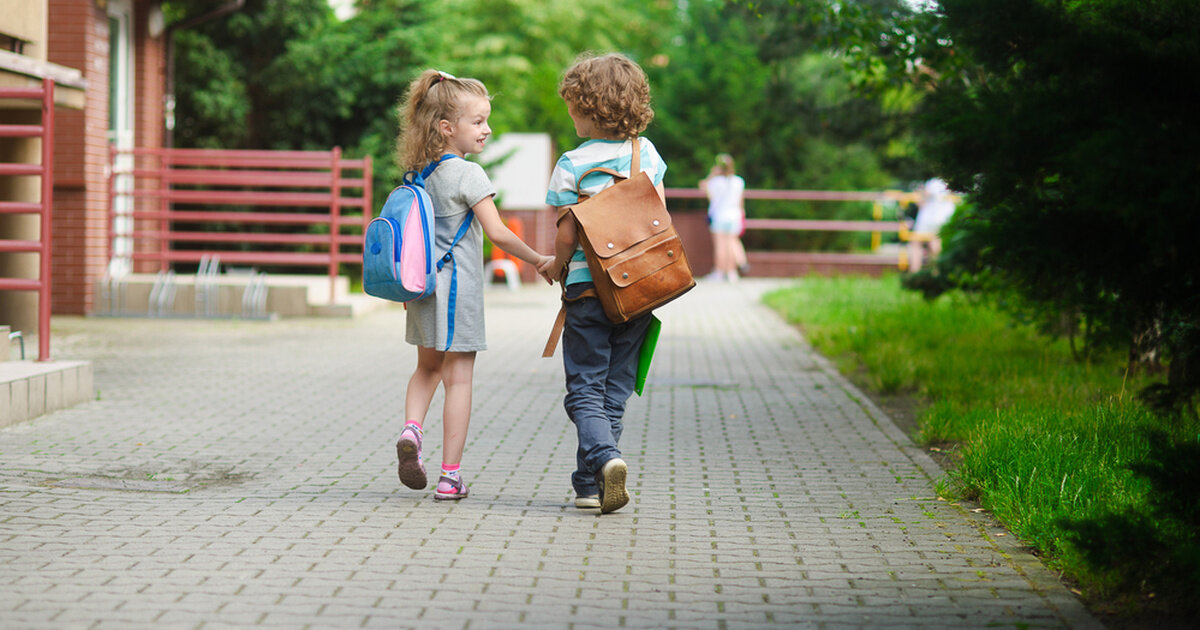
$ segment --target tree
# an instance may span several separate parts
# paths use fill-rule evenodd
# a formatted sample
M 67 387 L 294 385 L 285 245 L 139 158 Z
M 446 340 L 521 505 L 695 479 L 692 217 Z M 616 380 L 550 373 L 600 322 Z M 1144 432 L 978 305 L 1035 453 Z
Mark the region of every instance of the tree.
M 460 16 L 452 25 L 441 19 L 425 24 L 433 42 L 428 63 L 456 74 L 482 79 L 493 95 L 492 127 L 497 131 L 549 132 L 560 150 L 572 148 L 580 142 L 556 90 L 561 75 L 582 53 L 619 51 L 644 64 L 668 37 L 674 2 L 663 0 L 579 0 L 569 3 L 553 0 L 443 0 L 438 11 Z
M 184 146 L 223 146 L 227 148 L 277 148 L 276 142 L 287 143 L 287 139 L 277 139 L 276 113 L 289 109 L 296 101 L 270 89 L 279 77 L 273 63 L 286 52 L 290 42 L 307 38 L 336 22 L 326 0 L 248 0 L 240 10 L 177 32 L 175 61 L 177 114 L 177 144 Z M 200 0 L 173 0 L 165 4 L 164 13 L 175 23 L 213 12 L 213 3 Z
M 986 238 L 985 261 L 1019 288 L 1030 301 L 1060 309 L 1074 309 L 1130 340 L 1132 357 L 1149 348 L 1161 348 L 1170 362 L 1167 397 L 1177 401 L 1200 387 L 1200 249 L 1193 241 L 1200 228 L 1200 185 L 1200 121 L 1194 114 L 1200 91 L 1200 5 L 1186 0 L 1054 2 L 1046 0 L 944 0 L 946 18 L 956 40 L 987 73 L 985 83 L 954 81 L 940 84 L 930 100 L 924 125 L 931 130 L 931 148 L 953 185 L 971 191 L 982 213 L 977 228 Z
M 830 46 L 830 24 L 825 3 L 766 2 L 738 3 L 700 0 L 688 3 L 675 20 L 678 33 L 663 52 L 646 66 L 655 92 L 656 119 L 649 132 L 670 163 L 669 184 L 690 188 L 706 175 L 717 152 L 730 152 L 738 161 L 738 168 L 752 188 L 874 189 L 899 185 L 896 166 L 904 161 L 901 150 L 889 166 L 888 151 L 896 146 L 895 135 L 886 131 L 897 117 L 883 99 L 865 99 L 853 89 L 853 72 Z M 754 216 L 809 218 L 866 218 L 869 207 L 860 204 L 844 204 L 753 201 L 747 209 Z M 746 236 L 748 248 L 845 248 L 853 245 L 854 237 L 833 233 L 750 233 Z
M 1176 407 L 1200 390 L 1200 249 L 1192 242 L 1199 227 L 1200 120 L 1194 114 L 1200 91 L 1200 4 L 1186 0 L 1072 0 L 942 0 L 933 11 L 904 22 L 875 18 L 895 33 L 864 45 L 892 64 L 890 77 L 916 81 L 929 88 L 918 123 L 927 153 L 955 189 L 970 193 L 974 209 L 956 225 L 976 247 L 978 267 L 1044 321 L 1070 314 L 1100 333 L 1128 342 L 1132 359 L 1158 354 L 1170 363 L 1167 386 L 1151 393 L 1161 402 Z M 895 40 L 911 43 L 885 50 Z
M 483 80 L 495 96 L 492 119 L 495 131 L 549 131 L 562 147 L 578 142 L 556 89 L 560 73 L 584 50 L 622 50 L 638 56 L 660 44 L 659 16 L 670 12 L 673 2 L 581 0 L 570 4 L 546 0 L 482 2 L 478 0 L 445 0 L 434 5 L 408 0 L 360 0 L 358 14 L 343 23 L 336 20 L 323 0 L 248 0 L 242 11 L 179 33 L 179 145 L 288 149 L 342 147 L 349 155 L 372 154 L 376 167 L 376 197 L 382 199 L 402 174 L 393 159 L 398 126 L 396 106 L 410 81 L 428 66 Z M 212 9 L 203 0 L 171 0 L 167 12 L 185 19 Z
M 341 147 L 350 155 L 372 154 L 376 165 L 376 198 L 382 198 L 401 175 L 393 160 L 397 124 L 395 107 L 410 80 L 427 66 L 483 80 L 493 95 L 493 130 L 549 132 L 561 151 L 579 143 L 556 88 L 562 72 L 583 52 L 621 51 L 639 62 L 650 76 L 656 117 L 647 133 L 669 160 L 668 185 L 690 187 L 706 174 L 716 152 L 733 152 L 753 187 L 867 189 L 899 185 L 896 173 L 911 168 L 911 145 L 900 130 L 912 107 L 914 88 L 901 87 L 869 101 L 853 91 L 856 74 L 828 45 L 833 26 L 824 3 L 762 2 L 750 7 L 725 0 L 654 0 L 579 0 L 571 4 L 550 0 L 443 0 L 435 5 L 408 0 L 360 0 L 358 14 L 343 23 L 335 19 L 322 0 L 249 0 L 239 12 L 180 32 L 179 145 L 291 149 Z M 864 216 L 865 206 L 756 201 L 751 211 L 767 216 Z M 170 0 L 171 13 L 187 18 L 212 9 L 204 0 Z M 805 247 L 849 247 L 845 236 L 826 233 L 811 236 Z M 775 234 L 783 247 L 796 248 L 796 234 Z M 871 0 L 870 6 L 895 7 L 901 0 Z

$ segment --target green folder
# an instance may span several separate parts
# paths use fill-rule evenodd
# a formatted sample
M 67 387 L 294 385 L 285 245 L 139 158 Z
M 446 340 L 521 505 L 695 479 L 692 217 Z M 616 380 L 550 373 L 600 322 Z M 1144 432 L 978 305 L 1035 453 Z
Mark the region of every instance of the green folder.
M 646 332 L 643 343 L 640 349 L 635 386 L 635 392 L 641 397 L 652 360 L 654 354 L 661 329 L 661 322 L 656 316 L 652 315 Z

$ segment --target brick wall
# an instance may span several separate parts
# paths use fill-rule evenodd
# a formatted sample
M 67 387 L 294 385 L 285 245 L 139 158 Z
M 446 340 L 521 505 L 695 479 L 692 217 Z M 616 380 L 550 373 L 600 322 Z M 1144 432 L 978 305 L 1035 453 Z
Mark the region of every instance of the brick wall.
M 93 306 L 95 280 L 103 275 L 107 266 L 108 188 L 106 169 L 108 161 L 109 93 L 109 27 L 107 11 L 97 6 L 96 0 L 49 0 L 49 61 L 81 70 L 88 83 L 83 111 L 62 109 L 56 113 L 54 234 L 53 255 L 53 312 L 57 314 L 87 314 Z M 142 146 L 160 146 L 162 137 L 163 38 L 150 38 L 147 31 L 147 15 L 158 0 L 136 0 L 133 4 L 134 69 L 135 103 L 134 122 L 135 144 Z
M 49 61 L 81 70 L 88 83 L 85 108 L 81 110 L 59 110 L 56 115 L 55 150 L 54 236 L 52 266 L 53 284 L 53 311 L 57 314 L 83 314 L 91 292 L 87 279 L 95 256 L 92 231 L 103 206 L 105 148 L 106 144 L 108 75 L 107 17 L 92 0 L 49 0 Z M 105 227 L 101 216 L 99 228 Z
M 149 16 L 151 8 L 158 3 L 157 0 L 138 0 L 135 5 L 135 13 L 134 28 L 136 37 L 135 52 L 136 59 L 135 80 L 136 93 L 135 132 L 138 146 L 147 147 L 161 147 L 163 139 L 164 113 L 163 98 L 165 87 L 165 42 L 163 36 L 153 37 L 149 34 Z
M 136 46 L 136 75 L 135 84 L 137 108 L 134 114 L 135 147 L 162 147 L 164 139 L 164 109 L 163 97 L 165 93 L 165 41 L 164 37 L 150 38 L 148 31 L 148 21 L 150 0 L 141 0 L 135 8 L 137 12 L 135 28 L 138 35 Z M 152 199 L 135 199 L 133 203 L 139 211 L 150 210 L 157 202 Z M 141 188 L 153 188 L 159 185 L 158 179 L 140 177 L 137 184 Z M 155 272 L 159 267 L 154 263 L 134 264 L 134 271 Z M 138 249 L 144 249 L 158 246 L 142 238 Z M 147 222 L 135 227 L 135 229 L 155 229 L 158 225 Z

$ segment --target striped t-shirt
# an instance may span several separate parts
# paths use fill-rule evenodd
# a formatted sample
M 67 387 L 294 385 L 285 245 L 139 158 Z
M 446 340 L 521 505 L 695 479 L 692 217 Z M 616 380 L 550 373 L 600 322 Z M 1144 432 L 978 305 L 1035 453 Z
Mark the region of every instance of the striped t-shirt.
M 590 139 L 574 149 L 563 154 L 559 159 L 551 175 L 545 203 L 557 207 L 578 203 L 579 191 L 588 196 L 593 196 L 613 184 L 613 177 L 603 173 L 592 173 L 582 184 L 582 189 L 576 189 L 579 176 L 590 169 L 599 167 L 611 169 L 623 174 L 630 173 L 632 158 L 632 140 L 612 140 Z M 639 136 L 640 160 L 640 169 L 647 174 L 656 186 L 662 182 L 667 166 L 650 140 Z M 568 274 L 565 284 L 574 284 L 593 281 L 582 248 L 578 246 L 568 266 Z

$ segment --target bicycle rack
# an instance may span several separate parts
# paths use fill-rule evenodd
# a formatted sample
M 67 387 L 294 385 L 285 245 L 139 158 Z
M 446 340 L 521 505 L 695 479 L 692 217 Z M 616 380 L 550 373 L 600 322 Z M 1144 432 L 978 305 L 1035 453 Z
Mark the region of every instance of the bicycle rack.
M 176 290 L 175 281 L 175 273 L 172 269 L 168 271 L 159 271 L 156 277 L 155 282 L 150 292 L 148 303 L 148 315 L 152 317 L 169 315 L 173 310 Z
M 14 339 L 19 340 L 20 352 L 20 358 L 23 362 L 26 358 L 25 343 L 23 335 L 21 331 L 13 331 L 8 334 L 8 338 L 10 342 Z
M 242 306 L 242 316 L 248 318 L 254 318 L 258 319 L 267 318 L 266 303 L 268 293 L 267 272 L 252 272 L 243 295 Z
M 100 302 L 107 305 L 107 312 L 97 314 L 112 316 L 120 316 L 125 314 L 126 292 L 126 286 L 124 277 L 115 275 L 110 272 L 106 272 L 102 279 L 100 286 Z
M 209 256 L 205 255 L 201 259 L 196 275 L 195 284 L 195 312 L 198 317 L 213 317 L 218 314 L 219 306 L 219 291 L 217 280 L 219 275 L 220 261 L 219 256 Z

